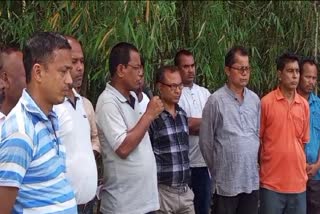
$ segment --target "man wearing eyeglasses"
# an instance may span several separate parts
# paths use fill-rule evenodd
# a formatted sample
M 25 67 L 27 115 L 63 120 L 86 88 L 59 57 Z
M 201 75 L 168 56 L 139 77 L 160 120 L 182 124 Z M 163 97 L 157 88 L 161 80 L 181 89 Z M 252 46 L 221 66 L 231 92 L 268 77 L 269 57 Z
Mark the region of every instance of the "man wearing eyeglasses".
M 179 103 L 180 107 L 185 111 L 188 117 L 189 135 L 189 152 L 191 176 L 190 186 L 195 195 L 194 200 L 195 212 L 196 214 L 209 213 L 211 201 L 211 180 L 206 163 L 205 162 L 201 153 L 198 142 L 199 140 L 199 131 L 202 115 L 202 111 L 207 100 L 211 93 L 207 89 L 196 84 L 194 82 L 196 74 L 196 68 L 193 54 L 187 50 L 181 50 L 175 55 L 174 64 L 179 67 L 183 84 L 184 86 Z
M 111 77 L 111 82 L 108 82 L 105 89 L 99 97 L 96 107 L 96 115 L 98 130 L 100 130 L 100 141 L 103 155 L 104 175 L 104 181 L 101 193 L 100 192 L 101 204 L 100 212 L 104 213 L 131 214 L 145 214 L 159 209 L 159 203 L 157 187 L 156 170 L 156 164 L 149 137 L 148 130 L 151 123 L 163 110 L 163 105 L 158 96 L 154 96 L 150 101 L 145 112 L 141 115 L 138 100 L 134 91 L 139 88 L 143 74 L 140 55 L 137 48 L 133 45 L 124 41 L 115 45 L 110 52 L 109 63 L 109 69 Z
M 151 142 L 157 165 L 158 183 L 160 202 L 160 209 L 157 213 L 173 213 L 177 214 L 182 213 L 186 214 L 187 213 L 194 214 L 194 209 L 193 200 L 194 196 L 192 191 L 188 186 L 190 178 L 190 170 L 188 152 L 189 154 L 188 124 L 188 120 L 185 112 L 178 104 L 180 98 L 183 85 L 179 70 L 177 67 L 171 66 L 164 66 L 159 69 L 156 75 L 156 88 L 164 105 L 164 111 L 152 123 L 149 130 Z
M 307 100 L 300 96 L 296 91 L 299 81 L 300 74 L 299 61 L 299 57 L 293 53 L 287 52 L 278 57 L 277 62 L 277 72 L 279 83 L 278 88 L 272 91 L 262 98 L 261 103 L 261 120 L 260 137 L 261 141 L 260 156 L 260 214 L 280 214 L 284 213 L 297 214 L 306 214 L 306 191 L 307 173 L 306 158 L 304 149 L 305 145 L 309 140 L 310 128 L 310 119 L 309 106 Z
M 225 72 L 227 76 L 227 83 L 210 96 L 204 108 L 202 118 L 202 123 L 200 129 L 200 138 L 199 143 L 201 151 L 211 173 L 213 182 L 213 191 L 214 191 L 212 212 L 216 214 L 257 214 L 258 210 L 258 196 L 259 184 L 258 165 L 259 133 L 260 101 L 257 95 L 246 87 L 249 81 L 251 69 L 250 68 L 248 52 L 244 47 L 237 46 L 230 49 L 225 58 Z

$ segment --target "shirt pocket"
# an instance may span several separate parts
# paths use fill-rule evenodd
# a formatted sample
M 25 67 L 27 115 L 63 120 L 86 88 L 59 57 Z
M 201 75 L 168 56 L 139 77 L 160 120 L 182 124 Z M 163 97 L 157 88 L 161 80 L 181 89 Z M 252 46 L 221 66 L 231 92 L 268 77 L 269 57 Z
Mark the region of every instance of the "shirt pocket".
M 293 122 L 294 128 L 295 133 L 297 138 L 302 138 L 303 136 L 303 131 L 305 120 L 306 119 L 301 116 L 295 115 L 296 114 L 291 114 Z
M 245 123 L 244 129 L 249 132 L 253 132 L 257 134 L 258 134 L 259 124 L 259 115 L 258 108 L 255 108 L 255 106 L 244 106 L 243 111 L 244 115 L 243 120 Z

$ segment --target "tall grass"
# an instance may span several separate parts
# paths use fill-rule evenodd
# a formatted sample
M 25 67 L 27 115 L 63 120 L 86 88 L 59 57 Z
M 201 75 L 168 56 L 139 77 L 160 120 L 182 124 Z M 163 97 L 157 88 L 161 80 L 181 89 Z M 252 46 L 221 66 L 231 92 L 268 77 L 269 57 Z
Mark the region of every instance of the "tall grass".
M 154 74 L 154 70 L 161 64 L 173 63 L 173 58 L 176 51 L 182 48 L 188 48 L 194 53 L 197 65 L 197 81 L 211 90 L 215 90 L 225 82 L 225 76 L 223 72 L 224 56 L 227 50 L 234 45 L 244 45 L 249 48 L 251 55 L 250 59 L 253 69 L 249 87 L 261 95 L 271 90 L 276 84 L 275 59 L 283 51 L 290 50 L 303 55 L 313 55 L 318 53 L 317 19 L 318 5 L 310 1 L 149 1 L 6 1 L 0 1 L 0 43 L 15 43 L 22 47 L 27 38 L 36 31 L 58 31 L 64 34 L 74 35 L 82 41 L 86 59 L 86 80 L 82 91 L 94 102 L 105 86 L 105 81 L 108 74 L 108 55 L 112 46 L 121 40 L 131 42 L 137 46 L 145 59 L 145 73 L 147 81 L 152 81 Z

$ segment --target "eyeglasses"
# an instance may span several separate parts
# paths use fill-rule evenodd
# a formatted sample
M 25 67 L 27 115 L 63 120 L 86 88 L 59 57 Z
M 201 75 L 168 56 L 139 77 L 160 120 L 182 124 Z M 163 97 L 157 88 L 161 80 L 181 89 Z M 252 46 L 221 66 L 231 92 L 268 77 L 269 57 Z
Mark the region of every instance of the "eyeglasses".
M 239 67 L 227 66 L 230 68 L 237 70 L 238 70 L 242 75 L 245 71 L 249 73 L 251 71 L 251 67 L 249 66 L 243 66 Z
M 131 67 L 135 70 L 139 71 L 143 69 L 143 66 L 141 65 L 136 65 L 126 64 L 126 65 Z
M 160 83 L 170 88 L 171 92 L 172 91 L 178 90 L 176 89 L 182 90 L 184 86 L 183 86 L 182 82 L 181 84 L 168 84 L 161 82 Z

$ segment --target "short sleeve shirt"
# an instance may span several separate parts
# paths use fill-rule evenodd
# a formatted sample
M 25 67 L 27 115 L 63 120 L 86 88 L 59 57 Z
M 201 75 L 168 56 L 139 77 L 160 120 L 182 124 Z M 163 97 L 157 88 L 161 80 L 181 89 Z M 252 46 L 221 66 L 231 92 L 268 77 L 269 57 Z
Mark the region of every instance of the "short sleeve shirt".
M 306 158 L 303 147 L 305 143 L 309 141 L 309 135 L 310 131 L 309 122 L 310 117 L 309 110 L 309 106 L 306 100 L 297 93 L 295 93 L 294 101 L 290 104 L 283 95 L 279 88 L 278 88 L 262 98 L 261 105 L 261 119 L 260 138 L 262 141 L 260 157 L 260 181 L 262 187 L 281 193 L 300 193 L 305 191 L 307 178 L 306 169 Z
M 100 194 L 101 200 L 101 211 L 107 213 L 128 214 L 126 213 L 136 214 L 147 213 L 159 209 L 159 205 L 157 185 L 157 175 L 155 158 L 152 149 L 149 136 L 147 132 L 139 144 L 129 155 L 126 159 L 121 159 L 115 152 L 127 136 L 127 132 L 137 124 L 141 116 L 139 105 L 136 96 L 133 91 L 131 94 L 135 99 L 134 106 L 130 106 L 126 98 L 114 87 L 107 83 L 106 88 L 99 97 L 96 108 L 96 116 L 103 156 L 104 172 L 104 185 Z
M 180 107 L 186 112 L 187 116 L 187 117 L 198 118 L 202 118 L 202 111 L 210 95 L 210 93 L 206 88 L 198 86 L 197 84 L 193 84 L 192 88 L 188 87 L 183 88 L 181 96 L 179 102 Z M 189 149 L 190 167 L 205 167 L 206 165 L 201 153 L 198 142 L 199 140 L 199 136 L 191 135 L 189 135 Z
M 0 158 L 0 185 L 3 186 L 20 188 L 13 208 L 13 213 L 32 213 L 36 214 L 43 213 L 59 213 L 72 214 L 77 213 L 76 204 L 73 191 L 65 175 L 65 149 L 61 142 L 58 134 L 59 126 L 57 117 L 54 112 L 50 112 L 48 116 L 43 113 L 28 93 L 24 89 L 22 96 L 17 104 L 8 115 L 1 129 Z

